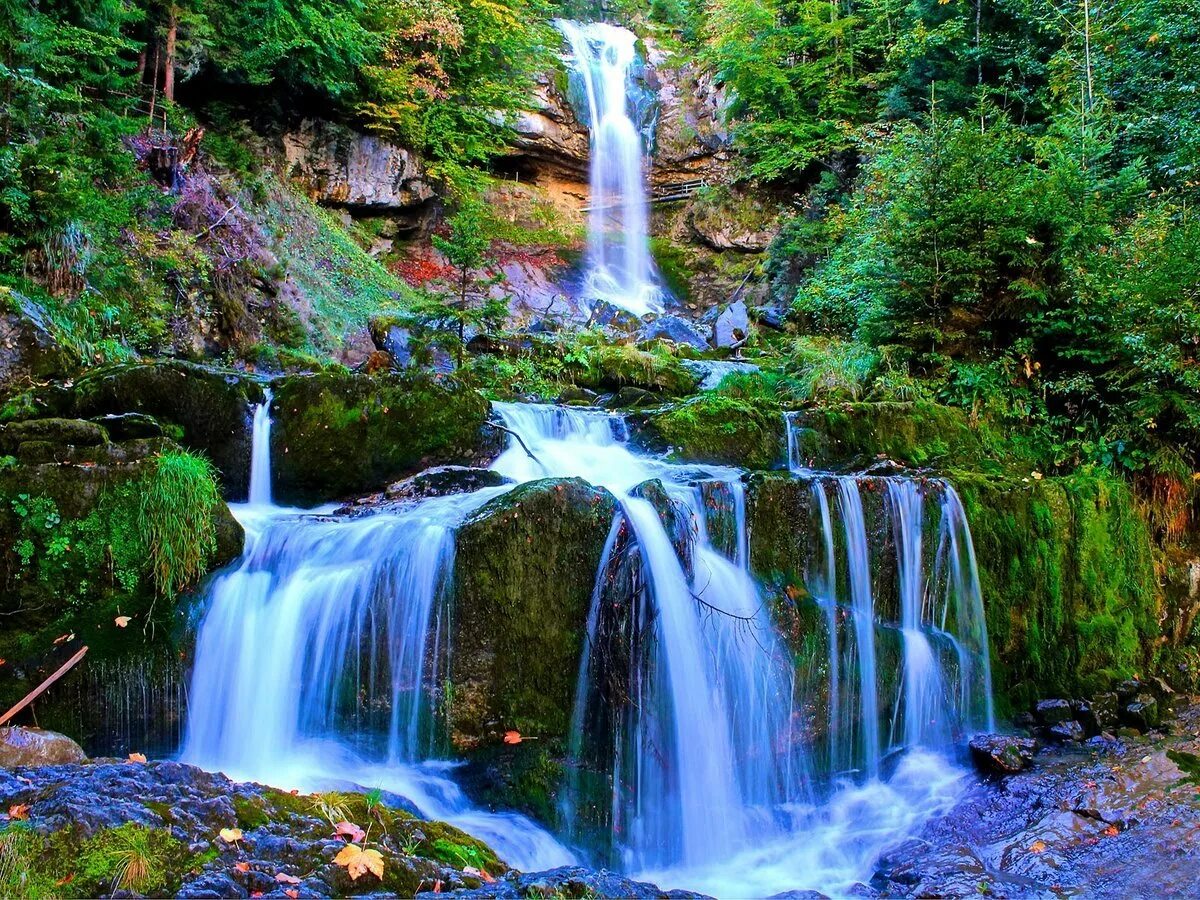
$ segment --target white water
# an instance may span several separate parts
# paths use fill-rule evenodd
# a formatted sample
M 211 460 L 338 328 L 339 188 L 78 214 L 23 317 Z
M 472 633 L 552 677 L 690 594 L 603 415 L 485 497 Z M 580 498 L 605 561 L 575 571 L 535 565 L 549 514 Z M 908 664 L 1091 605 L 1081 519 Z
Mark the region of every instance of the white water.
M 587 109 L 578 111 L 590 129 L 588 282 L 587 290 L 593 299 L 603 299 L 639 316 L 662 310 L 662 294 L 648 245 L 648 207 L 644 173 L 645 145 L 631 107 L 633 69 L 636 59 L 636 36 L 626 29 L 602 23 L 579 23 L 560 19 L 556 23 L 572 50 L 568 61 L 583 88 Z
M 270 433 L 271 424 L 270 411 L 272 396 L 271 388 L 264 388 L 264 402 L 255 407 L 252 424 L 252 448 L 248 503 L 253 506 L 270 506 L 272 502 L 271 474 Z
M 453 526 L 504 488 L 431 499 L 405 510 L 355 518 L 335 517 L 269 505 L 269 472 L 263 447 L 269 440 L 270 421 L 260 407 L 255 416 L 253 459 L 264 461 L 252 478 L 251 503 L 231 507 L 246 531 L 246 546 L 238 567 L 215 580 L 198 637 L 182 759 L 206 769 L 223 771 L 232 778 L 312 791 L 348 785 L 383 789 L 408 799 L 427 817 L 448 821 L 487 841 L 509 862 L 524 869 L 541 869 L 573 862 L 573 855 L 541 828 L 522 817 L 474 810 L 450 777 L 452 765 L 432 759 L 431 695 L 440 685 L 439 666 L 449 637 L 441 596 L 454 562 Z M 390 711 L 382 721 L 372 719 L 368 711 L 382 706 Z

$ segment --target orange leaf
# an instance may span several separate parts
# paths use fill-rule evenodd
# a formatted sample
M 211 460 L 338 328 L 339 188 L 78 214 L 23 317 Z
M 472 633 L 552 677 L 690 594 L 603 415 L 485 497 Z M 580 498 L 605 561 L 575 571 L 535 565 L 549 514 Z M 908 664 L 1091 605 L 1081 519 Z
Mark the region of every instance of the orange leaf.
M 131 616 L 117 616 L 114 620 L 116 626 L 122 628 L 127 627 L 131 620 Z
M 384 868 L 384 861 L 382 855 L 376 849 L 364 849 L 358 845 L 351 843 L 344 846 L 334 859 L 335 864 L 345 867 L 352 880 L 356 880 L 369 871 L 382 881 Z
M 240 861 L 234 864 L 235 869 L 240 872 L 245 873 L 249 872 L 250 867 L 248 862 Z
M 294 889 L 285 889 L 284 892 L 285 896 L 294 900 L 299 897 L 299 891 Z
M 1110 825 L 1104 829 L 1103 834 L 1108 837 L 1114 837 L 1119 834 L 1119 830 L 1116 825 Z
M 9 817 L 14 820 L 23 820 L 28 819 L 29 806 L 25 804 L 19 804 L 10 806 L 8 813 Z
M 1046 851 L 1047 845 L 1043 840 L 1036 840 L 1029 847 L 1029 851 L 1035 854 L 1040 854 Z
M 442 893 L 442 880 L 435 880 L 433 890 L 434 893 Z
M 73 872 L 66 876 L 57 880 L 56 883 L 57 886 L 61 886 L 69 884 L 73 881 L 75 877 L 75 873 Z
M 64 634 L 57 637 L 53 640 L 53 644 L 57 645 L 67 641 L 73 640 L 75 637 L 74 633 L 70 633 L 68 634 Z
M 293 885 L 297 885 L 301 883 L 301 878 L 285 873 L 281 872 L 276 874 L 275 879 L 278 883 L 283 883 Z
M 147 763 L 147 757 L 143 754 L 139 752 L 133 752 L 128 755 L 128 761 L 138 763 Z
M 505 731 L 503 738 L 503 743 L 510 745 L 513 745 L 521 743 L 523 739 L 520 733 L 514 730 Z
M 363 829 L 353 823 L 347 821 L 337 822 L 334 828 L 336 835 L 347 838 L 349 843 L 359 843 L 365 840 L 366 835 Z

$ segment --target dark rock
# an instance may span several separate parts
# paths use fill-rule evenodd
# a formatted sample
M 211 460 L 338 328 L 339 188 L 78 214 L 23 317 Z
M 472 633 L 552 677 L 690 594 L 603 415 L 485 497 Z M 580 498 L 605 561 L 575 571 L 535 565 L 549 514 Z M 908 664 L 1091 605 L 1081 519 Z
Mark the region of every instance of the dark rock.
M 1147 686 L 1139 680 L 1131 679 L 1119 683 L 1115 689 L 1119 700 L 1119 703 L 1122 707 L 1132 701 L 1138 693 L 1142 693 L 1148 690 Z
M 715 347 L 728 349 L 740 345 L 748 338 L 750 331 L 750 326 L 747 308 L 744 301 L 738 300 L 727 307 L 719 316 L 713 328 L 713 343 Z
M 1150 693 L 1140 693 L 1135 696 L 1132 701 L 1123 707 L 1120 718 L 1122 722 L 1143 732 L 1148 731 L 1158 726 L 1160 722 L 1160 716 L 1158 703 Z
M 466 898 L 486 898 L 490 900 L 506 898 L 582 897 L 603 898 L 627 898 L 631 900 L 646 900 L 704 898 L 705 895 L 679 890 L 666 891 L 650 883 L 635 881 L 606 870 L 590 870 L 576 865 L 530 874 L 511 873 L 503 878 L 476 888 L 437 893 L 427 892 L 416 895 L 423 900 L 431 900 L 448 895 Z
M 411 501 L 431 497 L 475 491 L 485 487 L 494 487 L 509 483 L 509 479 L 498 473 L 488 469 L 457 466 L 441 466 L 426 470 L 412 477 L 388 486 L 383 493 L 388 500 Z
M 110 414 L 98 417 L 91 420 L 105 429 L 113 440 L 120 441 L 160 437 L 164 436 L 164 431 L 162 426 L 154 417 L 141 413 L 132 412 L 120 414 Z
M 78 366 L 55 336 L 51 323 L 44 310 L 29 298 L 0 287 L 0 387 L 15 386 L 66 375 Z
M 1065 742 L 1082 742 L 1087 736 L 1084 726 L 1079 721 L 1073 720 L 1060 722 L 1048 727 L 1047 732 L 1050 739 Z
M 639 343 L 657 340 L 664 340 L 679 345 L 688 346 L 701 351 L 709 349 L 709 345 L 705 335 L 692 323 L 678 316 L 670 315 L 663 315 L 644 325 L 637 334 L 636 339 Z
M 87 758 L 83 750 L 73 739 L 62 734 L 33 727 L 12 726 L 0 728 L 0 768 L 50 766 L 81 762 Z
M 1018 713 L 1014 718 L 1014 726 L 1019 729 L 1027 731 L 1034 729 L 1036 726 L 1036 720 L 1032 713 L 1026 712 Z
M 589 326 L 598 326 L 612 329 L 630 334 L 637 332 L 643 324 L 642 320 L 628 310 L 605 301 L 601 300 L 593 304 L 588 322 Z
M 563 389 L 558 398 L 558 403 L 569 405 L 594 405 L 598 402 L 599 396 L 596 392 L 576 385 L 568 385 Z
M 1045 726 L 1051 726 L 1071 719 L 1073 714 L 1070 702 L 1062 699 L 1053 699 L 1040 701 L 1036 707 L 1036 716 L 1039 723 Z
M 1022 771 L 1030 765 L 1037 750 L 1037 743 L 1034 739 L 1003 735 L 977 735 L 971 738 L 969 744 L 972 760 L 981 771 L 990 774 L 1010 775 Z
M 1081 704 L 1077 712 L 1077 716 L 1089 733 L 1094 734 L 1110 730 L 1117 725 L 1119 708 L 1117 694 L 1109 692 L 1095 695 L 1091 700 Z
M 751 317 L 757 322 L 771 328 L 778 330 L 784 327 L 786 315 L 784 311 L 774 307 L 764 306 L 758 306 L 750 310 Z

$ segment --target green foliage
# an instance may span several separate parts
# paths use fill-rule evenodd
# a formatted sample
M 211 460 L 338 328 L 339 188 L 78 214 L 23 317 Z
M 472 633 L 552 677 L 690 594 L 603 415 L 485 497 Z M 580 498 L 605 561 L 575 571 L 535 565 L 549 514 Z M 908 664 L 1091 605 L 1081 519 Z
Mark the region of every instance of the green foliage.
M 208 561 L 217 547 L 213 512 L 222 501 L 217 486 L 215 469 L 206 458 L 186 452 L 169 452 L 158 456 L 155 475 L 142 494 L 139 515 L 139 530 L 150 551 L 149 566 L 156 586 L 163 595 L 170 597 L 197 580 L 206 570 Z

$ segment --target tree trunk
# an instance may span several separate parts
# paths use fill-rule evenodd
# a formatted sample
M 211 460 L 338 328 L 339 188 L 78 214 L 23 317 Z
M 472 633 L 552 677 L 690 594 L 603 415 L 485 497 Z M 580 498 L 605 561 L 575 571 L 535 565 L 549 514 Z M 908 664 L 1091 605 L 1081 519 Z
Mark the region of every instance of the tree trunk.
M 168 10 L 165 55 L 163 70 L 163 95 L 166 100 L 174 102 L 175 97 L 175 65 L 178 23 L 178 13 L 177 8 L 173 3 Z

